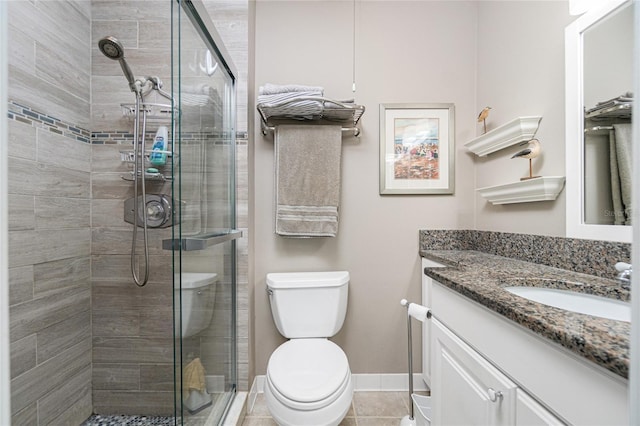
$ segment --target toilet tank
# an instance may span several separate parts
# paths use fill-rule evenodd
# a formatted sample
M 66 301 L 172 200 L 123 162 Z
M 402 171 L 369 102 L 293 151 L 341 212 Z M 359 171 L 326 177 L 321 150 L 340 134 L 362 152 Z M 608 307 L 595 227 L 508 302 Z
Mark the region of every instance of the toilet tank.
M 349 275 L 348 271 L 334 271 L 330 272 L 267 273 L 267 288 L 273 317 L 278 330 L 285 338 L 317 338 L 334 336 L 341 328 L 344 322 L 347 307 Z
M 207 328 L 212 321 L 215 299 L 215 285 L 217 281 L 217 273 L 208 273 L 182 272 L 180 275 L 176 276 L 176 280 L 180 280 L 180 288 L 174 288 L 174 297 L 177 302 L 175 305 L 176 313 L 176 319 L 179 313 L 181 320 L 175 322 L 175 332 L 184 338 L 193 336 Z

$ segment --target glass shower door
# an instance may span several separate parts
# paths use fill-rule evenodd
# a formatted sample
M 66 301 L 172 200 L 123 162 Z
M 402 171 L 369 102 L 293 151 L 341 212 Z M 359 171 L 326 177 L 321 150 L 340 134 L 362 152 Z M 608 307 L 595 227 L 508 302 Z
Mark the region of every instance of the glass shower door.
M 202 4 L 194 1 L 175 1 L 173 5 L 173 92 L 175 107 L 173 194 L 176 220 L 173 239 L 175 331 L 176 415 L 178 422 L 193 424 L 218 424 L 223 419 L 236 391 L 236 240 L 241 234 L 236 229 L 235 168 L 235 77 L 232 64 L 224 57 L 225 51 Z

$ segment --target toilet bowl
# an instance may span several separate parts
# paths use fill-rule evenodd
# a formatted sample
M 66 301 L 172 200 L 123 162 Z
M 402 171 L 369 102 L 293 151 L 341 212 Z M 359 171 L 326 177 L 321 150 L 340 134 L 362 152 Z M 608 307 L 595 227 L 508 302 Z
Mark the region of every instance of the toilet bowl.
M 271 356 L 266 377 L 264 393 L 267 405 L 275 421 L 281 425 L 338 425 L 350 408 L 353 392 L 353 384 L 346 354 L 335 344 L 325 339 L 297 339 L 291 340 L 278 347 Z
M 276 325 L 281 334 L 290 339 L 275 350 L 269 359 L 264 390 L 267 406 L 274 420 L 281 426 L 337 426 L 349 411 L 353 394 L 353 383 L 347 357 L 340 347 L 327 339 L 337 333 L 342 326 L 346 312 L 349 276 L 348 272 L 267 274 L 267 283 L 272 311 Z

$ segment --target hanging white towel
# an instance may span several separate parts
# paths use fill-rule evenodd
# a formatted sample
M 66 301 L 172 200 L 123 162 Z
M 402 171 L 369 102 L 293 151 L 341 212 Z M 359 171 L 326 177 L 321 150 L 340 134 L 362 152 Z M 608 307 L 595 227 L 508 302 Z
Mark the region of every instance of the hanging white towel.
M 338 230 L 338 209 L 340 197 L 341 126 L 329 125 L 282 125 L 277 126 L 275 134 L 275 167 L 276 195 L 275 230 L 277 234 L 289 237 L 335 237 Z
M 632 128 L 630 123 L 613 124 L 614 131 L 610 132 L 611 168 L 613 201 L 615 213 L 615 225 L 631 225 L 632 192 L 631 188 L 633 164 L 632 159 Z

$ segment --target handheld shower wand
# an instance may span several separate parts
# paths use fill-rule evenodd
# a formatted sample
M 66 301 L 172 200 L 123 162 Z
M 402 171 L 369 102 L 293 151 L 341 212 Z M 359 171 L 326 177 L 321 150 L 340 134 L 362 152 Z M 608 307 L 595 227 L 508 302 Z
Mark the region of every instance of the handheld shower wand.
M 140 91 L 140 87 L 136 85 L 136 81 L 134 76 L 124 57 L 124 48 L 117 38 L 111 36 L 107 36 L 98 41 L 98 46 L 101 52 L 107 57 L 113 60 L 118 60 L 125 76 L 128 81 L 131 91 L 136 93 Z
M 144 165 L 146 124 L 146 112 L 141 114 L 141 110 L 143 99 L 143 88 L 149 80 L 136 80 L 130 68 L 124 58 L 124 48 L 117 38 L 110 35 L 99 40 L 98 45 L 101 52 L 110 59 L 118 60 L 131 89 L 136 95 L 136 109 L 135 113 L 133 146 L 134 154 L 134 200 L 134 217 L 131 256 L 131 270 L 134 281 L 139 287 L 145 286 L 149 278 L 149 261 L 147 215 L 147 206 Z M 136 260 L 136 249 L 138 225 L 139 218 L 138 213 L 138 208 L 142 208 L 142 223 L 144 242 L 144 276 L 138 277 L 138 268 Z M 140 204 L 138 201 L 138 190 L 139 182 L 139 178 L 142 195 Z

